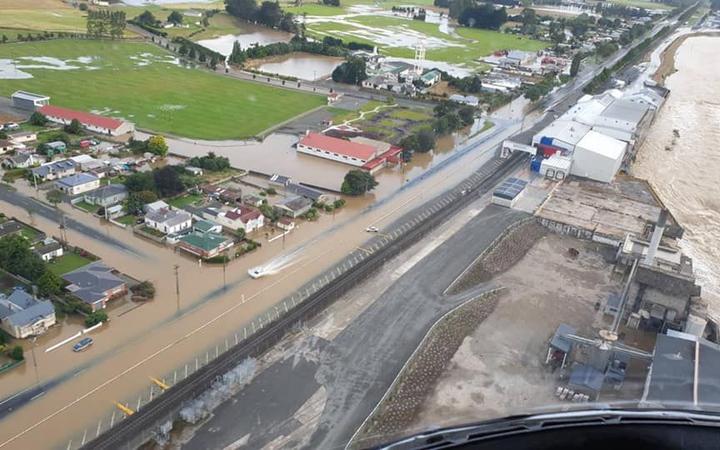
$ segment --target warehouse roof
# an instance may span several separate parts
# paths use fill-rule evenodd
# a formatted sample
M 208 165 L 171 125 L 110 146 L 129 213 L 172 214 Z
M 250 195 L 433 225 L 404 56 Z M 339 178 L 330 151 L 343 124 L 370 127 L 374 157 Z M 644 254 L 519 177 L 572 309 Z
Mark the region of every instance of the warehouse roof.
M 635 102 L 625 99 L 617 99 L 608 106 L 599 116 L 603 117 L 615 119 L 631 122 L 637 124 L 640 122 L 647 113 L 650 108 L 650 105 L 643 103 Z
M 18 98 L 26 100 L 34 101 L 39 100 L 49 100 L 51 97 L 20 90 L 18 90 L 11 95 L 12 98 Z
M 612 159 L 619 159 L 623 157 L 627 144 L 624 142 L 596 131 L 591 130 L 577 143 L 576 150 L 584 149 Z
M 573 120 L 559 119 L 550 124 L 538 133 L 537 133 L 535 137 L 547 137 L 559 140 L 568 144 L 575 145 L 591 130 L 590 126 Z

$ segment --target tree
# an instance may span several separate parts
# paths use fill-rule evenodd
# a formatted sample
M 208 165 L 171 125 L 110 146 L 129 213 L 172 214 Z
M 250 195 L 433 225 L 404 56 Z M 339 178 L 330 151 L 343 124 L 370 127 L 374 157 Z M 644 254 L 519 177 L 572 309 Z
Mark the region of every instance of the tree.
M 366 64 L 364 59 L 360 57 L 350 57 L 348 60 L 336 67 L 332 73 L 332 81 L 350 84 L 359 84 L 367 78 L 366 69 Z
M 106 322 L 108 319 L 107 313 L 102 310 L 98 310 L 100 311 L 95 311 L 91 313 L 86 317 L 84 322 L 86 327 L 90 327 L 102 322 Z
M 176 11 L 172 11 L 168 16 L 167 18 L 167 22 L 177 25 L 182 24 L 183 20 L 183 16 L 180 12 Z
M 274 2 L 268 1 L 263 1 L 257 14 L 257 18 L 258 22 L 266 26 L 273 28 L 278 27 L 283 18 L 284 14 L 279 4 Z
M 24 352 L 22 346 L 18 345 L 15 345 L 10 352 L 10 357 L 14 360 L 16 361 L 20 361 L 24 360 Z
M 58 294 L 61 290 L 62 286 L 62 280 L 56 274 L 49 270 L 46 270 L 44 274 L 38 278 L 36 284 L 38 288 L 38 292 L 40 296 L 46 296 Z
M 78 135 L 82 132 L 82 126 L 78 119 L 72 119 L 71 123 L 65 126 L 64 129 L 67 133 Z
M 507 12 L 505 6 L 497 9 L 491 4 L 484 3 L 477 6 L 467 8 L 459 15 L 458 22 L 461 24 L 470 27 L 486 29 L 497 30 L 507 21 Z
M 367 172 L 357 169 L 350 170 L 345 176 L 341 188 L 341 192 L 346 195 L 357 196 L 361 195 L 374 189 L 378 184 L 373 175 Z
M 155 297 L 156 290 L 153 283 L 150 281 L 143 281 L 134 286 L 130 288 L 131 292 L 135 295 L 143 297 L 147 299 L 151 299 Z
M 436 141 L 436 135 L 432 130 L 428 128 L 424 128 L 416 134 L 417 138 L 417 146 L 416 151 L 421 152 L 421 153 L 430 151 L 435 145 Z
M 458 111 L 458 115 L 460 119 L 465 126 L 470 125 L 474 122 L 475 116 L 475 111 L 473 107 L 468 105 L 463 105 Z
M 245 239 L 246 233 L 245 229 L 243 227 L 239 227 L 236 231 L 235 229 L 235 236 L 236 236 L 238 240 L 243 240 Z
M 157 135 L 148 139 L 147 144 L 147 151 L 156 155 L 163 157 L 167 156 L 168 150 L 168 146 L 163 136 Z
M 226 11 L 231 15 L 242 18 L 248 20 L 255 20 L 258 11 L 257 2 L 256 0 L 225 0 L 226 7 Z
M 80 3 L 78 6 L 79 10 L 82 11 L 86 11 L 88 10 L 88 6 L 87 3 Z
M 158 22 L 154 15 L 150 12 L 150 11 L 146 10 L 144 12 L 139 15 L 135 18 L 135 21 L 143 25 L 150 26 L 155 26 Z
M 144 205 L 154 202 L 158 200 L 157 195 L 152 191 L 140 191 L 138 192 L 132 192 L 128 197 L 126 201 L 126 209 L 128 213 L 136 215 L 142 213 Z
M 62 202 L 63 200 L 64 195 L 61 190 L 55 189 L 51 189 L 53 190 L 49 190 L 46 194 L 46 198 L 53 206 L 57 207 L 57 204 Z
M 180 177 L 180 175 L 174 166 L 165 166 L 154 171 L 153 174 L 156 190 L 161 197 L 170 197 L 181 193 L 186 189 Z
M 219 156 L 212 152 L 209 152 L 206 156 L 189 158 L 188 165 L 198 167 L 210 171 L 221 171 L 230 168 L 229 158 L 225 157 Z
M 36 111 L 34 112 L 33 112 L 29 119 L 30 124 L 37 126 L 44 126 L 46 125 L 48 121 L 47 117 L 43 114 L 37 111 Z
M 156 189 L 154 178 L 152 172 L 137 172 L 130 175 L 125 178 L 124 184 L 130 193 L 135 193 L 143 191 L 148 192 L 148 191 L 154 193 Z
M 580 66 L 582 59 L 582 55 L 579 51 L 577 54 L 575 54 L 572 60 L 570 70 L 570 76 L 574 77 L 578 74 Z
M 451 0 L 449 6 L 449 16 L 454 19 L 458 19 L 463 12 L 467 9 L 472 7 L 476 4 L 474 0 Z
M 322 0 L 322 3 L 327 6 L 332 6 L 339 7 L 340 5 L 340 0 Z

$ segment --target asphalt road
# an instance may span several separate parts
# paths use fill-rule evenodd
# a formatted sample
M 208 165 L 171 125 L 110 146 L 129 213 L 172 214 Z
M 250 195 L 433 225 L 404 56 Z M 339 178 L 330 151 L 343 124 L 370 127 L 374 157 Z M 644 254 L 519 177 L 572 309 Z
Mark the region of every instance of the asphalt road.
M 328 396 L 317 429 L 305 447 L 323 449 L 342 448 L 372 410 L 433 323 L 449 310 L 489 287 L 484 286 L 456 296 L 443 296 L 442 292 L 485 248 L 511 224 L 526 217 L 525 213 L 495 206 L 489 206 L 402 276 L 355 320 L 332 341 L 309 338 L 302 345 L 304 355 L 317 355 L 310 358 L 289 357 L 272 365 L 241 392 L 216 409 L 213 416 L 183 448 L 193 450 L 223 448 L 241 439 L 248 448 L 259 448 L 280 436 L 286 435 L 300 425 L 292 416 L 322 385 Z
M 59 214 L 57 209 L 53 208 L 38 200 L 16 192 L 4 185 L 0 185 L 0 200 L 17 206 L 23 208 L 47 219 L 59 223 Z M 140 257 L 145 257 L 146 255 L 118 240 L 99 232 L 96 228 L 88 226 L 69 217 L 66 217 L 65 224 L 67 228 L 112 246 L 122 251 L 130 253 Z

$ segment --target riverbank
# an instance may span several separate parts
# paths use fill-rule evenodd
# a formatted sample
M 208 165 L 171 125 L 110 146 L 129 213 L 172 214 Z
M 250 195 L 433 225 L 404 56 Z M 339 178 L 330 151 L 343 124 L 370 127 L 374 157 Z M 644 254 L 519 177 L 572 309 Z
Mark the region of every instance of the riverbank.
M 720 32 L 699 32 L 695 33 L 685 34 L 679 37 L 668 46 L 662 53 L 660 57 L 661 61 L 660 65 L 655 73 L 652 77 L 653 80 L 660 85 L 665 85 L 666 78 L 677 71 L 675 62 L 676 58 L 676 54 L 678 50 L 688 38 L 692 37 L 709 36 L 720 36 Z

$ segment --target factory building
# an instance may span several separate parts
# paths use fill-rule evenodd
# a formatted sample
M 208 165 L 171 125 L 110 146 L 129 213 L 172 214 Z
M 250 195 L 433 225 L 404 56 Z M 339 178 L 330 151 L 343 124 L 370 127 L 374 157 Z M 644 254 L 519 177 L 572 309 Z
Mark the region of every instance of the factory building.
M 612 181 L 619 169 L 623 161 L 627 145 L 626 143 L 614 138 L 595 131 L 591 130 L 577 143 L 573 157 L 573 161 L 570 173 L 579 176 L 608 183 Z

